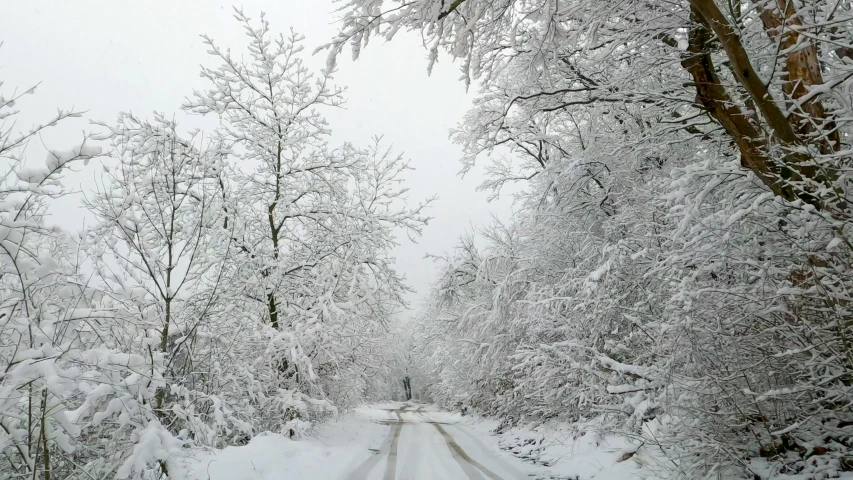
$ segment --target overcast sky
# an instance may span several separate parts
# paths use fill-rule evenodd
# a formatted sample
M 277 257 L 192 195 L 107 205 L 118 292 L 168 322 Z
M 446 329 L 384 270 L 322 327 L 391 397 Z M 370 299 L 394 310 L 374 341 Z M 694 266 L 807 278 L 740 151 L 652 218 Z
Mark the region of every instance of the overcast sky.
M 131 111 L 138 116 L 149 116 L 154 111 L 174 113 L 194 88 L 206 87 L 199 75 L 199 64 L 212 65 L 198 35 L 207 33 L 221 45 L 237 49 L 245 44 L 243 32 L 232 16 L 232 3 L 226 0 L 159 0 L 137 1 L 107 0 L 6 1 L 0 19 L 0 77 L 7 92 L 14 86 L 25 88 L 42 81 L 36 95 L 20 103 L 19 125 L 29 125 L 46 119 L 60 107 L 87 110 L 87 118 L 112 122 L 120 111 Z M 466 92 L 457 66 L 444 56 L 429 78 L 426 73 L 426 54 L 416 35 L 403 33 L 390 44 L 374 40 L 356 63 L 341 57 L 335 82 L 348 89 L 345 109 L 325 112 L 333 131 L 333 143 L 348 141 L 365 146 L 378 133 L 404 153 L 416 170 L 409 175 L 410 197 L 413 201 L 439 195 L 429 214 L 435 218 L 416 245 L 403 238 L 395 253 L 398 268 L 420 295 L 426 292 L 435 273 L 432 262 L 423 258 L 425 253 L 442 253 L 452 250 L 457 237 L 473 225 L 485 223 L 492 213 L 506 218 L 511 206 L 506 198 L 488 204 L 485 193 L 474 191 L 481 178 L 477 170 L 462 179 L 458 177 L 460 149 L 448 140 L 448 132 L 468 109 L 474 92 Z M 332 0 L 246 0 L 239 4 L 252 18 L 264 10 L 274 32 L 292 28 L 306 36 L 306 52 L 332 38 L 337 25 Z M 82 130 L 91 128 L 82 120 L 44 136 L 44 143 L 54 149 L 67 148 L 79 141 Z M 55 221 L 68 229 L 80 229 L 85 218 L 74 196 L 55 209 Z M 84 189 L 91 188 L 99 167 L 92 165 L 71 179 Z M 309 59 L 318 68 L 325 64 L 324 52 Z M 191 118 L 188 122 L 204 125 L 198 118 Z M 417 308 L 417 296 L 411 296 L 413 307 Z M 31 151 L 39 156 L 37 144 Z

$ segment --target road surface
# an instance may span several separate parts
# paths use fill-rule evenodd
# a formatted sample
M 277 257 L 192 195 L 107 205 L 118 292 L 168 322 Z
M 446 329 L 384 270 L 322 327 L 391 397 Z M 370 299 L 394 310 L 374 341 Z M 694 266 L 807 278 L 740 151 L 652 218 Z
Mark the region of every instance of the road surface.
M 409 403 L 390 406 L 381 409 L 383 413 L 372 420 L 387 426 L 387 433 L 379 448 L 373 450 L 373 455 L 357 464 L 347 478 L 353 480 L 512 480 L 528 478 L 512 466 L 507 459 L 501 458 L 502 454 L 489 447 L 464 425 L 454 422 L 454 417 L 423 405 Z

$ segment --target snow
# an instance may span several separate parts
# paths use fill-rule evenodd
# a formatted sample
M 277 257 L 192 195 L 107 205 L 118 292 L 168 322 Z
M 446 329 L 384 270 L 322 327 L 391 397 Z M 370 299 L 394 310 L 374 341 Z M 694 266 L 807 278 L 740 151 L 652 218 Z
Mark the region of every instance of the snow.
M 328 479 L 340 477 L 345 471 L 345 466 L 369 454 L 365 449 L 354 446 L 347 447 L 343 446 L 329 447 L 314 441 L 294 441 L 283 435 L 272 433 L 266 433 L 252 439 L 247 445 L 238 447 L 228 447 L 222 450 L 197 455 L 184 459 L 185 464 L 175 472 L 175 477 L 190 480 L 266 480 L 291 479 Z
M 312 431 L 309 437 L 299 440 L 292 440 L 288 436 L 270 432 L 254 437 L 247 445 L 210 451 L 196 450 L 190 452 L 177 462 L 178 466 L 173 474 L 176 479 L 189 480 L 232 480 L 327 479 L 341 478 L 366 459 L 374 455 L 370 448 L 377 450 L 389 427 L 378 423 L 389 419 L 388 408 L 400 408 L 392 403 L 357 409 Z
M 308 437 L 298 440 L 276 433 L 265 433 L 255 437 L 247 445 L 214 450 L 190 450 L 170 464 L 171 479 L 180 480 L 247 480 L 412 479 L 468 480 L 472 479 L 513 480 L 525 478 L 549 479 L 570 478 L 613 480 L 628 478 L 657 478 L 651 468 L 658 459 L 623 437 L 597 435 L 591 432 L 581 433 L 564 423 L 533 428 L 517 427 L 496 435 L 497 421 L 441 410 L 431 405 L 395 402 L 361 407 L 313 430 Z
M 18 178 L 26 183 L 38 184 L 42 182 L 52 173 L 57 171 L 71 161 L 78 159 L 83 160 L 86 164 L 90 158 L 98 156 L 102 153 L 102 147 L 83 144 L 69 150 L 65 150 L 49 151 L 42 167 L 22 168 L 15 171 Z
M 501 447 L 540 466 L 543 473 L 538 478 L 571 478 L 605 480 L 619 480 L 634 478 L 656 479 L 661 477 L 655 474 L 654 467 L 660 459 L 646 449 L 634 444 L 624 436 L 608 435 L 600 435 L 590 431 L 582 432 L 567 424 L 553 424 L 534 428 L 522 427 L 509 429 L 497 438 Z
M 641 377 L 647 378 L 651 376 L 651 371 L 649 368 L 635 365 L 628 365 L 603 356 L 599 356 L 599 361 L 602 365 L 610 369 L 621 373 L 630 374 Z
M 613 394 L 618 394 L 629 393 L 634 392 L 640 389 L 640 388 L 634 385 L 628 384 L 624 384 L 620 385 L 608 385 L 607 388 L 608 393 Z
M 117 471 L 116 477 L 122 479 L 130 477 L 133 472 L 141 473 L 146 470 L 149 464 L 155 461 L 165 461 L 171 465 L 171 460 L 175 454 L 179 452 L 181 442 L 173 437 L 157 420 L 150 422 L 143 430 L 134 436 L 138 435 L 131 454 Z
M 842 244 L 843 241 L 844 240 L 838 237 L 834 237 L 827 245 L 825 250 L 830 251 L 836 250 L 838 246 Z

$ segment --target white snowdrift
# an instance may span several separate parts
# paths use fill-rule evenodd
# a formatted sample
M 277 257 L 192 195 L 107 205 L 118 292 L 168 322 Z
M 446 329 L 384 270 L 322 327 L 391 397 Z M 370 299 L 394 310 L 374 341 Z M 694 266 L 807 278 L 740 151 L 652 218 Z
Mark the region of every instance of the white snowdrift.
M 310 437 L 294 441 L 286 436 L 275 433 L 265 433 L 253 438 L 247 445 L 212 451 L 195 450 L 176 462 L 179 466 L 178 470 L 172 473 L 173 480 L 324 480 L 342 478 L 372 454 L 371 449 L 378 449 L 388 427 L 377 422 L 388 419 L 388 413 L 376 408 L 363 407 L 355 410 L 315 429 Z
M 363 446 L 326 446 L 312 440 L 294 441 L 280 434 L 268 433 L 253 438 L 246 446 L 232 447 L 205 453 L 199 452 L 182 459 L 179 471 L 173 473 L 173 478 L 183 480 L 280 480 L 291 479 L 314 480 L 340 478 L 353 465 L 370 454 Z

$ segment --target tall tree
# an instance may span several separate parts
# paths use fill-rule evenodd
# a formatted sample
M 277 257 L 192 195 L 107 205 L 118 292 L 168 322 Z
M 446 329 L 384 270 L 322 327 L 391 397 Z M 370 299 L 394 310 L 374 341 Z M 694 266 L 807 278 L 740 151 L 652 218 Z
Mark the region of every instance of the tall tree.
M 331 85 L 331 70 L 312 73 L 302 61 L 301 35 L 274 36 L 264 16 L 255 24 L 239 9 L 234 16 L 244 27 L 249 42 L 248 57 L 239 60 L 205 36 L 205 42 L 220 65 L 216 68 L 203 68 L 201 75 L 209 81 L 210 90 L 198 91 L 183 107 L 196 114 L 216 114 L 219 118 L 218 142 L 237 159 L 230 177 L 223 176 L 226 214 L 225 224 L 234 228 L 234 242 L 243 266 L 236 271 L 244 292 L 260 308 L 276 333 L 283 377 L 291 387 L 306 389 L 319 398 L 326 394 L 318 379 L 318 369 L 323 369 L 325 378 L 349 369 L 364 370 L 360 349 L 367 347 L 396 307 L 402 304 L 403 284 L 389 255 L 397 234 L 408 231 L 417 236 L 428 219 L 422 213 L 425 203 L 410 208 L 404 204 L 406 190 L 400 186 L 408 163 L 376 142 L 368 149 L 359 149 L 348 143 L 333 149 L 328 144 L 329 127 L 320 110 L 342 105 L 344 91 Z

